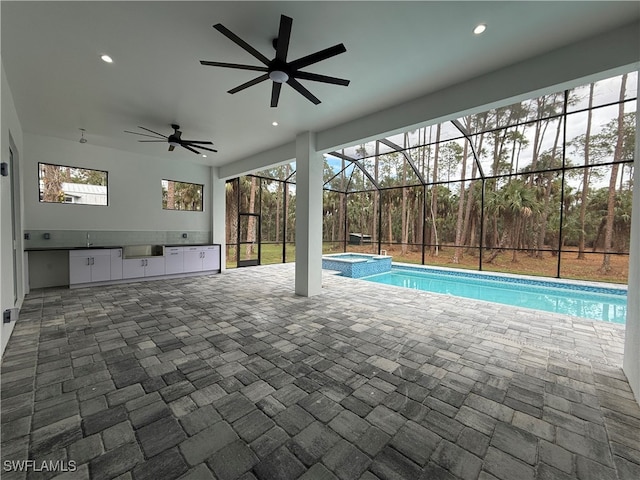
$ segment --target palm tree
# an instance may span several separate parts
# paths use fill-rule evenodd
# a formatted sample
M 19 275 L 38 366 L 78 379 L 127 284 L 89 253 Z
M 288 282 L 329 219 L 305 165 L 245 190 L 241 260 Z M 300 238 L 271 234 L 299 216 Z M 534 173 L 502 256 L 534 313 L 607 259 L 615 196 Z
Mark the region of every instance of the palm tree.
M 524 219 L 529 217 L 540 210 L 538 203 L 535 198 L 534 190 L 529 188 L 523 180 L 517 179 L 511 181 L 497 191 L 491 194 L 486 204 L 487 210 L 498 218 L 502 218 L 502 234 L 498 245 L 487 260 L 490 264 L 505 247 L 509 246 L 513 247 L 512 262 L 517 262 L 517 248 L 519 244 Z

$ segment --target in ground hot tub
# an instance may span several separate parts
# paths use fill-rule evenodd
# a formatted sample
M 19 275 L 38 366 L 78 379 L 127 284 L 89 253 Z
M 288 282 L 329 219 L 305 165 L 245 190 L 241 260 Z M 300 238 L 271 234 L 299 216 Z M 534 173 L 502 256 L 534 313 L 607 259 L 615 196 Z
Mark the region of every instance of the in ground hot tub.
M 370 275 L 387 272 L 391 270 L 392 257 L 385 255 L 362 254 L 348 253 L 341 253 L 339 254 L 333 254 L 323 255 L 322 262 L 322 268 L 330 270 L 339 271 L 341 275 L 353 278 L 359 278 Z

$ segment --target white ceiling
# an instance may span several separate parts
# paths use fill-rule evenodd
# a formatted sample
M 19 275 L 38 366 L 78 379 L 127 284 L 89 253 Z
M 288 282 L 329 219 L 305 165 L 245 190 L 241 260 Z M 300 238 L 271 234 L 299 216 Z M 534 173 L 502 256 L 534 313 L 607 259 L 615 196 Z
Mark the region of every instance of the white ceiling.
M 639 2 L 584 1 L 516 2 L 344 2 L 241 2 L 131 2 L 1 2 L 2 61 L 24 132 L 78 141 L 83 127 L 89 143 L 132 152 L 220 166 L 290 141 L 301 131 L 318 131 L 408 100 L 634 21 L 640 17 Z M 219 22 L 271 59 L 275 55 L 270 41 L 276 36 L 281 13 L 293 18 L 289 60 L 344 42 L 347 52 L 304 69 L 317 73 L 351 79 L 350 87 L 300 81 L 323 102 L 317 107 L 285 84 L 277 108 L 269 108 L 271 83 L 267 81 L 230 96 L 226 91 L 258 76 L 260 73 L 201 66 L 199 60 L 260 65 L 257 60 L 211 27 Z M 184 139 L 212 140 L 219 151 L 203 158 L 180 148 L 168 153 L 165 144 L 139 143 L 140 138 L 123 132 L 142 126 L 169 135 L 171 122 L 180 124 Z M 480 22 L 489 25 L 485 33 L 476 37 L 471 29 Z M 114 64 L 106 64 L 99 59 L 104 52 L 113 57 Z

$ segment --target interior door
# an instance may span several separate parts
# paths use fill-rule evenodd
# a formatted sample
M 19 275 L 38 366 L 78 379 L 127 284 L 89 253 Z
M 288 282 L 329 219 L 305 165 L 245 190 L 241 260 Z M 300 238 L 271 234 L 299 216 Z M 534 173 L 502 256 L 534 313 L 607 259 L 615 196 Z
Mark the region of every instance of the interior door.
M 260 243 L 258 240 L 260 237 L 260 215 L 251 213 L 241 213 L 239 216 L 238 228 L 237 261 L 237 267 L 255 266 L 260 265 Z

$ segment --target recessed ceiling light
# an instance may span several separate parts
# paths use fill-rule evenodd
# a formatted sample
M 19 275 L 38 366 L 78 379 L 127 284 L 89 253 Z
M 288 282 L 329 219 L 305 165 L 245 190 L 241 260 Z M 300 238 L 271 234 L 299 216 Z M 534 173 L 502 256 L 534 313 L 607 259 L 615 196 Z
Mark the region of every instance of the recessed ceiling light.
M 272 124 L 272 126 L 278 126 L 278 122 L 277 121 L 273 121 Z
M 113 60 L 109 55 L 105 54 L 101 56 L 101 59 L 106 63 L 113 63 Z
M 486 24 L 479 24 L 474 28 L 473 33 L 477 35 L 482 33 L 487 29 Z
M 202 157 L 207 158 L 207 155 L 206 154 L 202 154 Z

